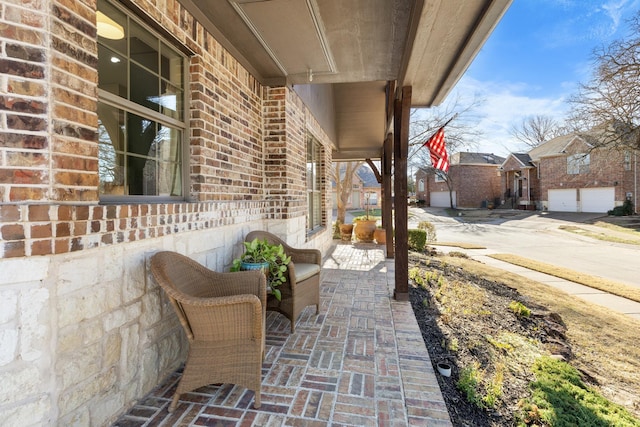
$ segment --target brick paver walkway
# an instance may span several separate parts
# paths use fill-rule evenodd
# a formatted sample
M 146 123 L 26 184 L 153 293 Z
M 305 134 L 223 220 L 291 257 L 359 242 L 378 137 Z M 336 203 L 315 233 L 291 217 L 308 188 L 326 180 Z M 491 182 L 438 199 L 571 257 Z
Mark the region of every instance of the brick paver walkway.
M 267 316 L 266 355 L 263 366 L 262 405 L 259 410 L 253 409 L 253 392 L 234 385 L 211 385 L 183 395 L 177 409 L 168 415 L 167 408 L 180 376 L 177 372 L 116 422 L 116 426 L 365 426 L 452 426 L 410 303 L 396 301 L 392 298 L 394 285 L 393 260 L 385 260 L 382 248 L 371 244 L 339 244 L 334 246 L 324 261 L 321 286 L 321 315 L 315 316 L 315 307 L 308 307 L 298 319 L 295 334 L 290 334 L 288 319 L 270 311 Z

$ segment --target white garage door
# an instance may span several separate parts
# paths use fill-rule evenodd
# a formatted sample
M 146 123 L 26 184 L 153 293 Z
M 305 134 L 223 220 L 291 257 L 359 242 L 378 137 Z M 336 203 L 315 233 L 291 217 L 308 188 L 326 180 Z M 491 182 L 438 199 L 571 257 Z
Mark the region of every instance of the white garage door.
M 451 207 L 450 197 L 448 191 L 442 192 L 430 192 L 430 207 Z M 457 207 L 456 197 L 456 193 L 454 190 L 452 193 L 453 203 L 453 207 Z
M 558 212 L 578 212 L 577 195 L 577 189 L 554 189 L 552 190 L 548 190 L 548 210 Z
M 610 210 L 613 209 L 615 201 L 615 189 L 611 186 L 606 188 L 596 188 L 580 189 L 581 210 L 582 212 L 605 213 Z

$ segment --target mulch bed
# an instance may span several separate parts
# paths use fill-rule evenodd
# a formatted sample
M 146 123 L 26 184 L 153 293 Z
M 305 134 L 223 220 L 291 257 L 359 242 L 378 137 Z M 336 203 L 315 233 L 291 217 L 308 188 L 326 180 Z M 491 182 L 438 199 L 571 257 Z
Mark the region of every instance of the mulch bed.
M 409 267 L 417 266 L 430 271 L 438 271 L 447 281 L 471 283 L 486 293 L 482 306 L 477 308 L 482 314 L 450 316 L 443 321 L 442 312 L 444 308 L 435 296 L 436 285 L 424 287 L 410 286 L 410 299 L 435 371 L 437 362 L 445 362 L 452 366 L 451 377 L 437 376 L 452 421 L 455 426 L 512 426 L 517 424 L 516 415 L 519 411 L 518 401 L 529 396 L 528 385 L 533 379 L 528 362 L 519 363 L 509 359 L 504 375 L 502 394 L 492 409 L 481 408 L 471 403 L 457 385 L 462 368 L 478 363 L 481 370 L 489 375 L 495 371 L 496 363 L 506 360 L 500 357 L 501 349 L 490 343 L 491 337 L 496 337 L 503 332 L 514 333 L 567 360 L 571 358 L 571 349 L 564 334 L 565 329 L 559 316 L 525 299 L 514 289 L 506 285 L 470 275 L 460 268 L 444 264 L 433 254 L 410 253 Z M 520 301 L 533 311 L 530 317 L 518 317 L 508 306 L 513 301 Z M 451 343 L 455 343 L 453 351 Z

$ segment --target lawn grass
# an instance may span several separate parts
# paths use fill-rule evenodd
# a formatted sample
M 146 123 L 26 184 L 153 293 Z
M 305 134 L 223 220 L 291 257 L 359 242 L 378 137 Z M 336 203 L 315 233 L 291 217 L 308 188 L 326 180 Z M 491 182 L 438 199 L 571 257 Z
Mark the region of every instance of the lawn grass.
M 635 301 L 640 303 L 640 288 L 637 288 L 617 282 L 552 265 L 510 254 L 491 254 L 490 257 L 516 265 L 547 274 L 577 283 L 615 295 Z
M 381 217 L 382 215 L 382 210 L 377 208 L 375 209 L 370 209 L 369 212 L 369 216 L 372 217 Z M 349 211 L 350 214 L 354 217 L 364 216 L 367 214 L 366 210 L 358 210 L 356 211 Z
M 469 259 L 453 257 L 444 257 L 447 263 L 463 268 L 469 272 L 489 280 L 504 283 L 516 289 L 530 301 L 526 304 L 532 308 L 536 303 L 560 315 L 567 329 L 566 335 L 571 344 L 574 358 L 569 362 L 586 377 L 590 377 L 599 385 L 597 389 L 607 399 L 622 405 L 636 416 L 640 418 L 640 346 L 638 342 L 640 335 L 640 321 L 630 317 L 571 296 L 565 292 L 539 282 Z

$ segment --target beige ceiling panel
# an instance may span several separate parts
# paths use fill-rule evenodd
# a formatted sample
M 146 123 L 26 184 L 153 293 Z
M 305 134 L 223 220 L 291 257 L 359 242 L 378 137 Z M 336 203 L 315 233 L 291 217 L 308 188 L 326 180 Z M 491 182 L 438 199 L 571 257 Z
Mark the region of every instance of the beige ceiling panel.
M 310 71 L 314 73 L 331 73 L 335 72 L 333 61 L 323 30 L 322 24 L 315 8 L 315 2 L 309 1 L 291 0 L 250 1 L 235 0 L 231 3 L 260 42 L 278 64 L 285 75 L 301 75 L 306 76 Z

